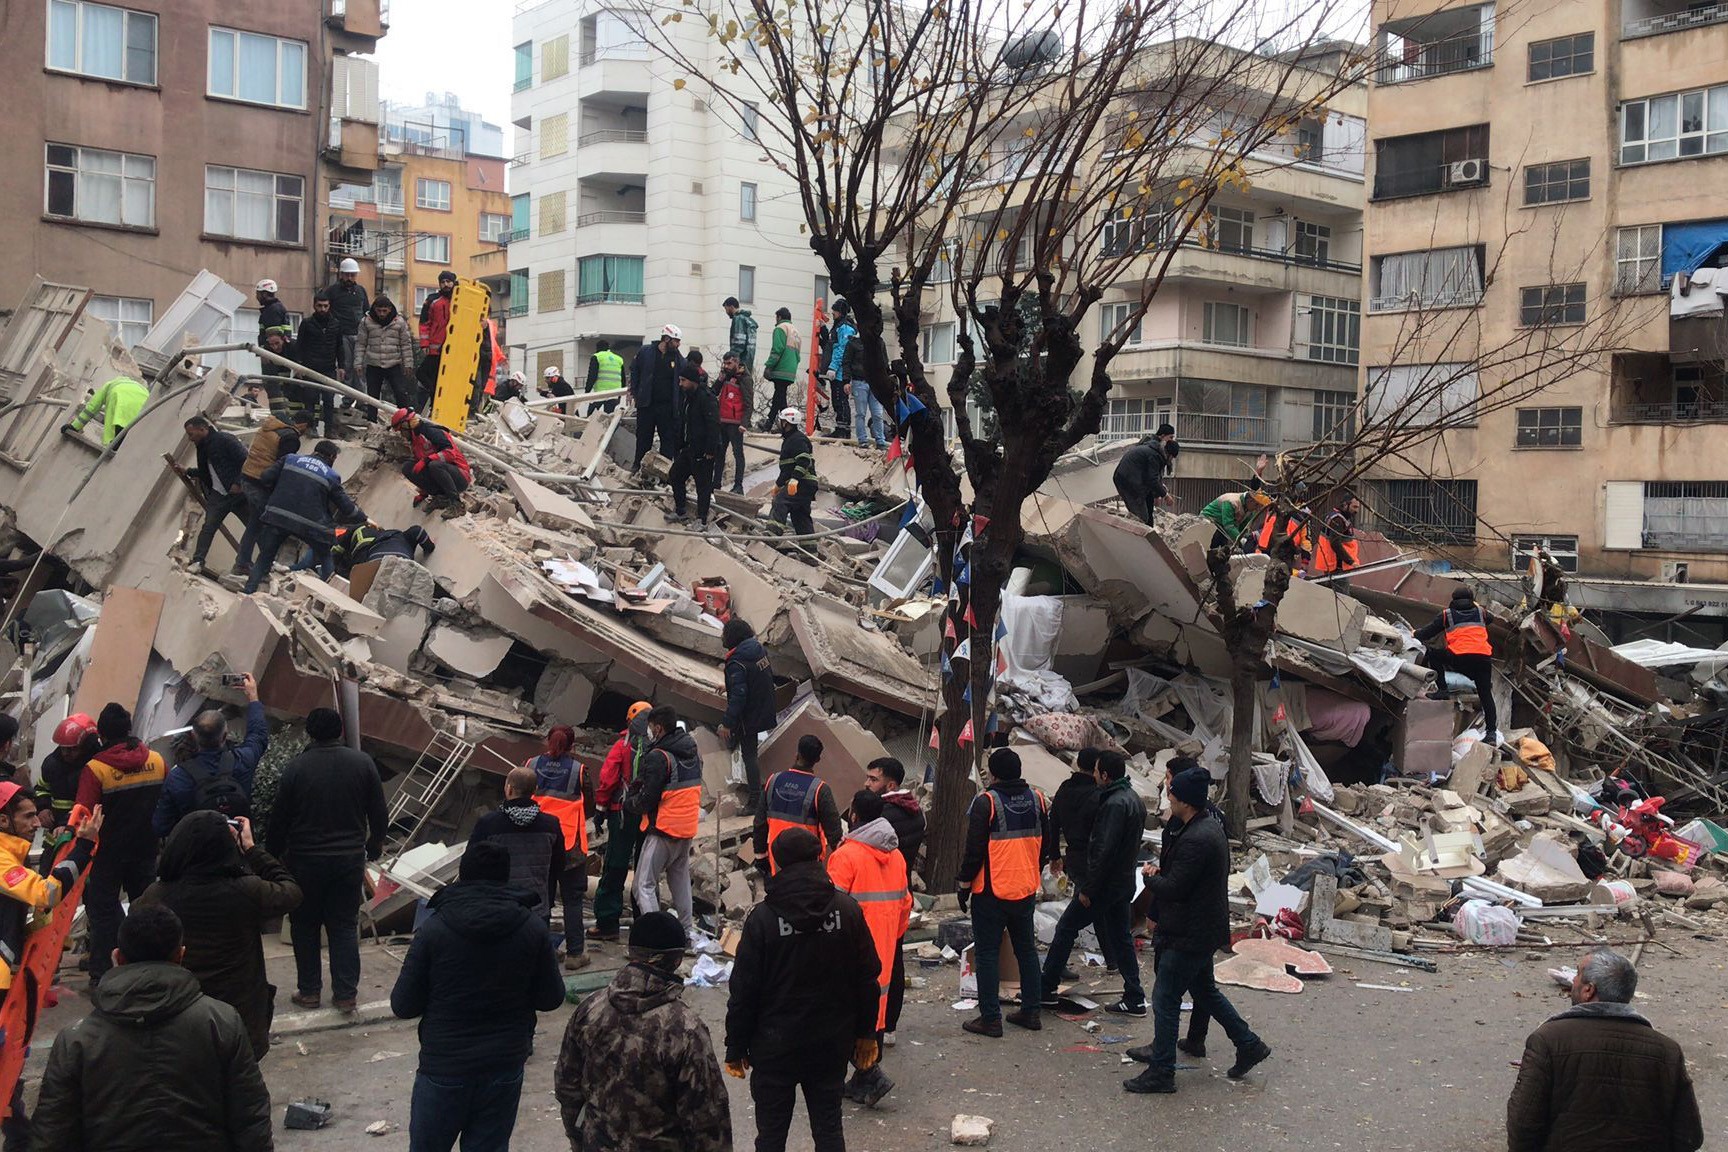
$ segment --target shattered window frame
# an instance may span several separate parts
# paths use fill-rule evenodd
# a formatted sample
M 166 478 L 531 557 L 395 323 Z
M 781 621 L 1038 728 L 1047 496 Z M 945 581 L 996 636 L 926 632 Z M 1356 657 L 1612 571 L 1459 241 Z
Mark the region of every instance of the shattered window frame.
M 1511 569 L 1516 572 L 1524 572 L 1538 549 L 1546 551 L 1562 571 L 1575 574 L 1579 570 L 1578 535 L 1512 535 L 1511 542 Z

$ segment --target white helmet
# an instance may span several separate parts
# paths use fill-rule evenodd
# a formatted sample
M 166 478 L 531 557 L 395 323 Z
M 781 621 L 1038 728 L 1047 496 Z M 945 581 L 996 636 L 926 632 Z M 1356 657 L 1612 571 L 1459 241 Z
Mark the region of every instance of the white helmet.
M 355 274 L 359 273 L 360 269 L 357 261 L 352 258 L 344 258 L 339 265 L 339 272 L 344 274 L 351 273 Z
M 668 324 L 662 327 L 661 333 L 662 337 L 680 341 L 682 340 L 682 335 L 681 330 L 677 325 Z
M 525 384 L 525 377 L 523 373 L 519 371 L 512 371 L 508 378 L 509 381 L 520 386 Z
M 779 420 L 783 422 L 798 426 L 803 422 L 801 413 L 796 408 L 788 407 L 779 412 Z
M 277 282 L 272 279 L 262 279 L 256 283 L 256 291 L 274 294 L 278 293 L 278 287 Z
M 543 373 L 543 377 L 549 380 L 561 376 L 561 366 L 553 365 L 547 367 Z

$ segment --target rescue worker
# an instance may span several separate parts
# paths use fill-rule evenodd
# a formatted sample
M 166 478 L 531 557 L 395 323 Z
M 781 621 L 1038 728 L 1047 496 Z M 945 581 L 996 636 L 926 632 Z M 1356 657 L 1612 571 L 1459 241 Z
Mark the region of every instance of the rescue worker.
M 668 522 L 676 524 L 687 520 L 687 482 L 693 479 L 696 487 L 696 518 L 701 529 L 707 527 L 718 459 L 722 449 L 720 422 L 716 398 L 705 384 L 693 353 L 688 365 L 694 365 L 696 370 L 682 375 L 679 380 L 678 427 L 678 449 L 667 480 L 673 491 L 674 511 Z
M 259 339 L 262 344 L 267 333 L 274 329 L 291 329 L 291 322 L 289 314 L 285 306 L 278 297 L 278 285 L 276 281 L 266 278 L 258 281 L 255 286 L 255 297 L 259 307 Z
M 1209 547 L 1213 549 L 1224 548 L 1238 550 L 1256 518 L 1272 503 L 1271 498 L 1265 491 L 1255 488 L 1247 491 L 1223 494 L 1207 504 L 1200 511 L 1201 517 L 1213 523 L 1215 528 Z
M 244 577 L 250 574 L 258 536 L 262 525 L 262 514 L 270 499 L 270 490 L 263 482 L 264 475 L 277 461 L 299 453 L 302 439 L 311 435 L 312 416 L 304 410 L 290 411 L 284 408 L 268 414 L 253 435 L 241 473 L 240 485 L 247 502 L 246 526 L 232 573 Z
M 817 837 L 823 859 L 839 844 L 843 831 L 833 790 L 813 772 L 824 752 L 823 741 L 812 733 L 799 737 L 794 763 L 790 768 L 773 774 L 764 787 L 762 801 L 754 811 L 753 842 L 757 862 L 768 860 L 770 876 L 775 864 L 769 853 L 770 846 L 787 828 L 803 828 Z
M 724 660 L 727 707 L 716 733 L 726 748 L 740 751 L 746 778 L 746 796 L 743 814 L 755 814 L 762 788 L 758 755 L 760 733 L 773 728 L 777 719 L 772 663 L 749 622 L 735 615 L 724 623 L 721 640 L 726 649 Z
M 735 355 L 746 370 L 753 370 L 757 341 L 758 324 L 748 309 L 742 306 L 736 297 L 728 297 L 722 304 L 729 321 L 728 351 Z
M 358 262 L 350 257 L 342 260 L 339 266 L 337 281 L 323 289 L 331 303 L 331 309 L 343 335 L 344 347 L 344 363 L 358 373 L 363 361 L 357 357 L 357 339 L 361 324 L 370 307 L 367 290 L 357 282 L 360 269 Z
M 644 344 L 633 360 L 630 373 L 630 397 L 636 413 L 636 452 L 632 472 L 638 472 L 657 434 L 660 454 L 669 457 L 676 456 L 678 447 L 677 411 L 679 382 L 686 363 L 679 349 L 682 339 L 681 329 L 669 324 L 662 327 L 659 341 Z
M 782 307 L 776 310 L 776 325 L 773 330 L 771 347 L 766 362 L 764 375 L 773 387 L 773 392 L 769 412 L 760 430 L 766 432 L 773 431 L 780 411 L 786 407 L 790 389 L 796 379 L 801 366 L 801 336 L 793 322 L 789 308 Z
M 101 850 L 87 881 L 84 900 L 89 932 L 89 979 L 93 990 L 112 966 L 112 956 L 122 917 L 121 892 L 135 902 L 154 880 L 158 841 L 152 822 L 167 771 L 163 758 L 132 734 L 130 713 L 120 703 L 105 704 L 96 722 L 102 746 L 85 765 L 74 804 L 94 813 L 99 804 L 105 811 Z
M 18 968 L 24 956 L 27 935 L 44 926 L 91 862 L 104 819 L 100 805 L 79 823 L 70 853 L 57 864 L 53 862 L 56 841 L 45 842 L 42 854 L 43 869 L 40 873 L 28 863 L 34 837 L 40 825 L 35 801 L 19 784 L 0 781 L 0 996 L 9 996 L 15 983 L 25 988 Z M 6 1149 L 29 1148 L 31 1125 L 25 1111 L 23 1076 L 19 1076 L 12 1086 L 8 1117 L 0 1127 Z M 5 1044 L 28 1047 L 30 1035 L 5 1037 Z M 59 959 L 56 955 L 46 971 L 36 974 L 51 981 Z M 33 1029 L 36 1014 L 29 1010 L 26 1017 Z M 73 915 L 70 908 L 57 915 Z
M 248 450 L 233 433 L 217 429 L 206 416 L 199 414 L 187 419 L 183 430 L 195 446 L 195 466 L 192 474 L 199 484 L 204 500 L 204 519 L 195 541 L 190 563 L 193 570 L 214 578 L 216 574 L 205 569 L 208 552 L 221 525 L 232 514 L 240 515 L 243 534 L 247 523 L 248 500 L 242 486 L 243 470 L 248 459 Z
M 501 405 L 512 400 L 526 400 L 526 378 L 520 371 L 512 371 L 502 382 L 498 383 L 492 393 L 493 400 Z
M 1169 495 L 1163 480 L 1164 475 L 1170 471 L 1179 448 L 1175 441 L 1175 429 L 1168 422 L 1160 425 L 1154 435 L 1143 439 L 1125 451 L 1114 469 L 1112 478 L 1115 489 L 1130 515 L 1149 525 L 1153 523 L 1153 505 L 1174 506 L 1175 500 Z
M 330 298 L 321 291 L 313 301 L 313 311 L 300 322 L 295 341 L 295 360 L 308 370 L 339 381 L 347 381 L 349 361 L 345 358 L 347 349 L 340 324 L 332 313 Z M 316 387 L 308 382 L 297 385 L 304 404 L 308 409 L 318 409 L 321 414 L 321 433 L 327 436 L 334 434 L 335 393 Z
M 1291 511 L 1285 512 L 1274 509 L 1263 518 L 1256 542 L 1256 550 L 1270 556 L 1277 541 L 1287 534 L 1295 550 L 1295 564 L 1304 566 L 1312 556 L 1312 539 L 1310 533 L 1310 513 L 1306 505 L 1307 485 L 1299 482 L 1295 487 Z
M 652 708 L 646 717 L 648 741 L 626 795 L 626 812 L 639 815 L 642 844 L 636 868 L 635 899 L 639 914 L 659 910 L 658 882 L 664 873 L 677 916 L 688 934 L 695 933 L 690 884 L 691 846 L 699 825 L 702 779 L 701 758 L 693 738 L 681 727 L 675 709 L 663 705 Z
M 1355 521 L 1361 510 L 1360 501 L 1353 495 L 1346 493 L 1329 515 L 1314 542 L 1314 559 L 1310 571 L 1316 575 L 1338 574 L 1328 583 L 1341 592 L 1349 587 L 1348 573 L 1359 565 L 1360 555 L 1359 543 L 1355 535 Z
M 624 382 L 624 363 L 622 357 L 612 351 L 609 341 L 599 340 L 590 359 L 584 390 L 584 394 L 621 392 Z M 597 410 L 609 414 L 616 410 L 619 399 L 615 398 L 604 403 L 590 406 L 587 411 L 591 413 Z
M 886 1036 L 892 978 L 885 978 L 897 968 L 903 968 L 902 947 L 913 904 L 906 865 L 893 826 L 885 817 L 885 803 L 881 795 L 867 788 L 854 794 L 850 814 L 851 829 L 828 860 L 828 871 L 836 889 L 852 896 L 858 903 L 869 930 L 880 966 L 876 1036 L 879 1046 Z M 859 1071 L 845 1087 L 846 1097 L 873 1108 L 895 1086 L 878 1061 Z
M 570 754 L 575 740 L 574 729 L 566 725 L 555 725 L 548 734 L 544 752 L 525 765 L 535 773 L 534 801 L 557 821 L 562 831 L 562 869 L 558 885 L 565 935 L 564 967 L 572 972 L 588 966 L 590 959 L 586 954 L 583 902 L 588 886 L 587 863 L 589 839 L 589 814 L 598 811 L 593 783 L 580 761 Z
M 54 748 L 45 756 L 38 769 L 34 786 L 37 813 L 43 826 L 50 829 L 64 827 L 71 815 L 84 766 L 100 747 L 95 721 L 85 713 L 74 713 L 60 722 L 51 734 Z
M 550 927 L 552 900 L 567 869 L 563 829 L 560 818 L 536 799 L 538 776 L 531 764 L 514 768 L 505 776 L 504 801 L 496 810 L 479 816 L 470 835 L 470 843 L 487 839 L 504 847 L 510 858 L 510 883 L 531 893 L 536 899 L 535 909 Z
M 1437 683 L 1434 699 L 1450 699 L 1451 692 L 1445 676 L 1448 671 L 1455 671 L 1469 678 L 1476 689 L 1484 715 L 1487 738 L 1491 745 L 1499 745 L 1501 737 L 1497 724 L 1497 710 L 1492 691 L 1493 651 L 1487 627 L 1488 617 L 1467 587 L 1459 587 L 1453 594 L 1448 608 L 1442 611 L 1428 624 L 1414 633 L 1414 639 L 1426 643 L 1440 637 L 1443 645 L 1426 649 L 1428 665 L 1436 672 Z
M 1043 794 L 1023 781 L 1020 757 L 1008 748 L 997 748 L 987 761 L 991 784 L 970 803 L 965 849 L 957 880 L 960 908 L 971 913 L 977 978 L 979 1015 L 962 1024 L 967 1032 L 999 1039 L 1003 1034 L 999 987 L 1000 946 L 1005 930 L 1012 945 L 1021 975 L 1021 1008 L 1005 1017 L 1008 1022 L 1030 1030 L 1040 1030 L 1041 982 L 1033 917 L 1043 864 L 1057 856 L 1048 803 Z
M 327 578 L 335 571 L 331 555 L 336 517 L 350 524 L 365 520 L 365 515 L 344 490 L 341 478 L 333 466 L 340 450 L 333 442 L 320 440 L 310 455 L 294 454 L 275 462 L 260 480 L 271 494 L 262 513 L 255 560 L 243 592 L 249 595 L 257 591 L 269 572 L 283 543 L 290 537 L 300 540 L 311 550 L 319 570 Z
M 563 397 L 575 395 L 574 387 L 562 376 L 560 367 L 556 365 L 547 366 L 543 374 L 543 381 L 537 390 L 540 396 L 544 397 L 548 396 Z M 567 405 L 560 404 L 552 406 L 552 411 L 561 415 L 567 413 Z
M 744 433 L 753 400 L 751 383 L 736 353 L 729 351 L 723 356 L 720 373 L 713 385 L 719 423 L 720 441 L 714 462 L 713 488 L 720 489 L 724 482 L 726 451 L 730 447 L 734 462 L 734 479 L 731 491 L 740 495 L 743 491 L 742 482 L 745 470 Z
M 850 305 L 846 300 L 834 300 L 831 310 L 832 319 L 825 370 L 822 375 L 828 384 L 834 419 L 833 430 L 827 434 L 829 438 L 845 439 L 851 434 L 853 419 L 846 355 L 848 347 L 858 333 L 850 317 Z
M 401 432 L 411 448 L 412 457 L 402 465 L 402 474 L 420 491 L 414 500 L 414 506 L 428 512 L 443 508 L 446 520 L 460 514 L 463 507 L 461 495 L 472 483 L 472 472 L 468 461 L 447 430 L 423 418 L 410 408 L 400 408 L 392 415 L 391 426 Z
M 815 532 L 811 514 L 812 504 L 819 487 L 812 444 L 803 429 L 803 418 L 797 409 L 788 407 L 780 411 L 778 419 L 782 443 L 779 456 L 779 468 L 771 509 L 771 520 L 784 528 L 789 518 L 793 533 L 807 537 Z
M 429 404 L 436 390 L 442 353 L 448 330 L 451 299 L 459 278 L 453 271 L 445 270 L 437 275 L 438 291 L 427 299 L 422 306 L 419 317 L 419 343 L 423 357 L 415 374 L 420 387 L 417 408 Z
M 423 554 L 428 559 L 436 549 L 435 541 L 422 527 L 414 524 L 403 530 L 385 529 L 369 522 L 349 528 L 338 528 L 332 550 L 332 556 L 338 573 L 347 577 L 355 566 L 386 556 L 416 559 Z
M 633 778 L 637 762 L 647 743 L 647 716 L 652 706 L 648 701 L 638 701 L 629 706 L 625 730 L 621 731 L 602 764 L 595 792 L 595 811 L 606 827 L 606 842 L 600 879 L 594 902 L 595 927 L 589 938 L 613 943 L 618 940 L 626 878 L 633 860 L 638 831 L 633 821 L 626 819 L 623 810 L 623 798 Z
M 103 418 L 102 442 L 104 446 L 113 442 L 138 416 L 148 402 L 149 392 L 145 385 L 127 375 L 111 378 L 99 388 L 71 421 L 61 427 L 61 433 L 71 436 L 80 435 L 85 424 L 100 412 Z

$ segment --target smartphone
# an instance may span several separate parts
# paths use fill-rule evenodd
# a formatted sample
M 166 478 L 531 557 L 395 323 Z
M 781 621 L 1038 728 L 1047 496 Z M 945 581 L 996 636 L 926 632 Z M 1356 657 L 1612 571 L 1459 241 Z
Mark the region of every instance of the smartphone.
M 243 687 L 246 680 L 246 675 L 237 673 L 228 673 L 221 676 L 221 684 L 225 687 Z
M 237 832 L 241 831 L 241 821 L 237 818 L 228 818 L 226 822 L 230 828 Z

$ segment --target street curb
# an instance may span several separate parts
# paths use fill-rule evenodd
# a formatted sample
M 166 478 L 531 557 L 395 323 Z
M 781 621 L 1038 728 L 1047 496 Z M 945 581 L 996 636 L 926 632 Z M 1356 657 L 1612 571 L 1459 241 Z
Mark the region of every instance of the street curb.
M 330 1007 L 278 1016 L 272 1022 L 271 1033 L 280 1036 L 295 1036 L 378 1022 L 394 1018 L 389 1001 L 382 1000 L 359 1005 L 353 1013 L 344 1013 Z

